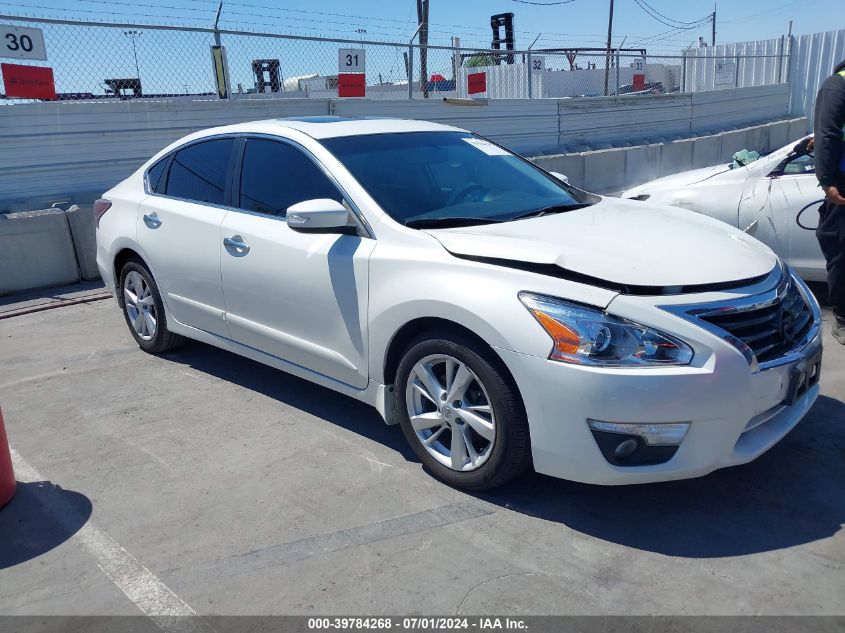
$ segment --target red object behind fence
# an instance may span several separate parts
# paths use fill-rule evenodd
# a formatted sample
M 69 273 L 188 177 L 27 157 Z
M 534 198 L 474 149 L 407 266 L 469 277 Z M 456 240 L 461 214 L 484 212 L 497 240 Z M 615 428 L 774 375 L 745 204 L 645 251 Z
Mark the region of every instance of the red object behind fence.
M 483 72 L 468 74 L 467 77 L 468 95 L 477 94 L 487 92 L 486 77 L 486 73 Z
M 9 502 L 15 492 L 16 483 L 11 461 L 11 456 L 3 420 L 2 411 L 0 411 L 0 508 Z
M 361 73 L 347 73 L 338 75 L 338 97 L 365 97 L 365 74 Z
M 633 76 L 632 87 L 634 91 L 643 91 L 645 88 L 645 74 L 634 74 Z
M 56 100 L 55 82 L 52 68 L 2 63 L 0 67 L 2 73 L 6 97 L 12 97 Z

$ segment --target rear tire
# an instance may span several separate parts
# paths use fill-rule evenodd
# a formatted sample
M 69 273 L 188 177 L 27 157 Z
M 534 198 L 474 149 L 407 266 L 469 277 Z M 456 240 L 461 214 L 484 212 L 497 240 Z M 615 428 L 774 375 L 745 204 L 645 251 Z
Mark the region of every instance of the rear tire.
M 399 409 L 400 426 L 406 439 L 427 470 L 450 486 L 475 491 L 487 490 L 500 486 L 522 473 L 530 465 L 530 442 L 528 422 L 521 399 L 515 385 L 495 353 L 485 346 L 466 337 L 451 333 L 438 333 L 419 337 L 410 347 L 399 364 L 395 384 Z
M 142 350 L 152 354 L 159 354 L 170 351 L 184 344 L 185 340 L 182 336 L 169 331 L 167 327 L 165 311 L 157 285 L 151 273 L 140 259 L 133 257 L 128 260 L 121 270 L 120 277 L 120 287 L 124 316 L 131 333 Z

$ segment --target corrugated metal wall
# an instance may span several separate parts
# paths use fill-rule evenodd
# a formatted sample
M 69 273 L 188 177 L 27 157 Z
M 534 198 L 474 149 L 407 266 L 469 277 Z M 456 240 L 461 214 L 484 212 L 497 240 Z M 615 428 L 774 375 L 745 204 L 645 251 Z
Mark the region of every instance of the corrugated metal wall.
M 711 47 L 696 48 L 685 51 L 682 72 L 681 91 L 696 92 L 728 88 L 758 86 L 768 84 L 786 83 L 787 79 L 788 40 L 784 37 L 772 39 L 738 43 L 724 44 Z
M 838 30 L 795 37 L 790 67 L 791 99 L 791 113 L 800 116 L 808 116 L 808 132 L 812 131 L 815 97 L 823 81 L 832 74 L 834 66 L 845 59 L 845 30 Z
M 595 149 L 623 143 L 633 144 L 678 138 L 776 119 L 788 115 L 789 90 L 785 84 L 693 94 L 574 99 L 492 100 L 485 105 L 450 105 L 440 100 L 386 101 L 321 99 L 218 101 L 143 101 L 34 104 L 0 108 L 0 201 L 21 200 L 44 194 L 64 194 L 94 190 L 103 191 L 124 178 L 158 150 L 189 132 L 217 125 L 276 117 L 334 114 L 344 116 L 389 116 L 436 121 L 463 127 L 493 139 L 527 155 L 588 148 Z

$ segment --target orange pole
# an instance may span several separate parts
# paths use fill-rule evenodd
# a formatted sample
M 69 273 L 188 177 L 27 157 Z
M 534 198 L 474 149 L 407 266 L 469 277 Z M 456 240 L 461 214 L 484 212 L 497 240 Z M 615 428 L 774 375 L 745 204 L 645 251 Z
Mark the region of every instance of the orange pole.
M 16 486 L 16 482 L 11 461 L 11 456 L 3 419 L 2 412 L 0 410 L 0 507 L 6 505 L 11 499 L 15 492 Z

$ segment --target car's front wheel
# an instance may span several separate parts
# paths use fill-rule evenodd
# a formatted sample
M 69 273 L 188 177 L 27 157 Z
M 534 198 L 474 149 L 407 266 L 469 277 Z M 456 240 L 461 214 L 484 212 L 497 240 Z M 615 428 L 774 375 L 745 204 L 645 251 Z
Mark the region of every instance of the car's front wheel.
M 184 342 L 183 337 L 168 330 L 164 308 L 158 288 L 152 275 L 141 260 L 133 258 L 124 265 L 121 271 L 120 279 L 124 316 L 132 334 L 141 349 L 154 354 L 162 353 L 176 348 Z
M 521 473 L 530 461 L 530 440 L 525 412 L 515 387 L 490 349 L 474 341 L 457 336 L 423 338 L 411 346 L 400 363 L 397 373 L 396 387 L 400 409 L 400 425 L 406 438 L 426 468 L 436 476 L 451 485 L 472 490 L 483 490 L 499 486 Z

